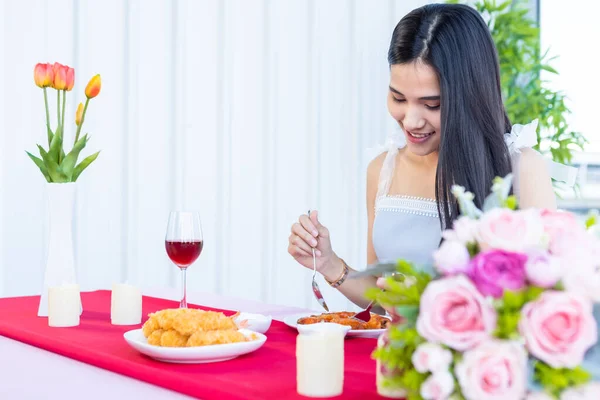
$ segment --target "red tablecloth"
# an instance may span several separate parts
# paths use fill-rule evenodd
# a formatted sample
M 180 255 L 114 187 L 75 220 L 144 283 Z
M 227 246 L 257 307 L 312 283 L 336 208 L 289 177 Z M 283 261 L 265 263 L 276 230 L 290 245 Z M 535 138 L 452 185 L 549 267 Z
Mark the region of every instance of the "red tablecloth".
M 123 333 L 140 326 L 113 326 L 110 322 L 110 291 L 82 292 L 83 312 L 80 326 L 71 328 L 49 328 L 46 318 L 37 317 L 39 296 L 0 299 L 0 334 L 13 339 L 77 360 L 179 392 L 206 400 L 217 399 L 263 400 L 272 399 L 305 399 L 296 392 L 296 372 L 295 343 L 297 332 L 278 321 L 274 320 L 267 334 L 267 341 L 259 350 L 229 361 L 205 364 L 173 364 L 158 362 L 139 353 L 128 345 L 123 338 Z M 370 356 L 377 342 L 373 339 L 347 339 L 345 343 L 345 373 L 344 392 L 340 399 L 377 399 L 375 380 L 375 362 Z M 144 315 L 161 309 L 179 307 L 177 302 L 145 296 L 143 302 Z

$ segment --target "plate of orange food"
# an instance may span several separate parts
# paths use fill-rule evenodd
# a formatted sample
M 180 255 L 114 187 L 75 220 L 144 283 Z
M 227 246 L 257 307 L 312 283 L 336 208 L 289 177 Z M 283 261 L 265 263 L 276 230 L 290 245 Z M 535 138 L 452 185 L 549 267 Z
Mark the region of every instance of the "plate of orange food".
M 290 327 L 301 330 L 303 326 L 307 326 L 320 323 L 335 323 L 350 327 L 345 336 L 350 337 L 376 338 L 387 329 L 390 320 L 388 317 L 373 313 L 371 313 L 371 318 L 368 323 L 353 318 L 356 312 L 331 312 L 329 313 L 315 314 L 307 313 L 290 315 L 284 318 L 283 322 Z
M 141 329 L 132 330 L 125 333 L 124 338 L 129 345 L 141 353 L 160 361 L 174 363 L 204 363 L 224 361 L 258 350 L 266 341 L 266 335 L 243 328 L 245 323 L 236 320 L 237 314 L 229 317 L 220 312 L 208 311 L 193 309 L 166 309 L 151 314 Z

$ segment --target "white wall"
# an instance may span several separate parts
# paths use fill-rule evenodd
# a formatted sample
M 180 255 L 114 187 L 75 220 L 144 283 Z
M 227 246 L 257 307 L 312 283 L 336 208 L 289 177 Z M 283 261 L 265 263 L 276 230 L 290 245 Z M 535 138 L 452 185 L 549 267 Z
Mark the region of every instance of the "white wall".
M 0 207 L 0 296 L 35 294 L 41 288 L 46 246 L 47 216 L 43 177 L 25 154 L 45 139 L 42 93 L 33 83 L 32 72 L 36 62 L 60 62 L 76 68 L 76 87 L 70 96 L 67 118 L 71 120 L 88 78 L 101 72 L 103 83 L 101 95 L 91 103 L 85 126 L 92 136 L 85 154 L 102 149 L 99 159 L 79 178 L 76 222 L 77 273 L 83 288 L 107 288 L 112 282 L 126 280 L 142 286 L 179 286 L 179 273 L 166 257 L 163 240 L 169 210 L 182 207 L 201 210 L 206 249 L 188 274 L 189 290 L 214 292 L 286 305 L 315 306 L 309 284 L 311 273 L 295 264 L 286 251 L 289 228 L 299 214 L 317 208 L 333 236 L 334 249 L 352 265 L 362 269 L 365 261 L 366 212 L 364 190 L 367 147 L 382 141 L 394 124 L 388 116 L 385 101 L 388 73 L 386 58 L 391 32 L 402 15 L 425 1 L 387 0 L 286 1 L 264 0 L 213 1 L 110 0 L 96 1 L 58 0 L 1 0 L 0 58 Z M 346 300 L 322 283 L 327 301 L 337 310 L 349 307 Z

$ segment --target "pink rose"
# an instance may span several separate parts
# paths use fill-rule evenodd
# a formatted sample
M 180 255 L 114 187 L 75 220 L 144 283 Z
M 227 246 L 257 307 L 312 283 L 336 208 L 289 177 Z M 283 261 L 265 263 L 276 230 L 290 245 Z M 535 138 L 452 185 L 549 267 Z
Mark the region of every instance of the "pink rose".
M 419 373 L 432 372 L 447 371 L 452 361 L 452 353 L 448 350 L 443 348 L 437 344 L 433 343 L 425 343 L 418 346 L 412 356 L 412 364 Z
M 490 340 L 464 353 L 463 359 L 456 365 L 455 372 L 463 394 L 466 400 L 488 400 L 511 399 L 520 399 L 525 398 L 527 378 L 527 355 L 523 346 L 516 342 Z
M 445 230 L 442 235 L 445 240 L 449 240 L 458 242 L 464 245 L 476 242 L 476 238 L 478 226 L 478 221 L 465 216 L 461 216 L 453 222 L 453 228 Z
M 544 232 L 548 235 L 549 241 L 549 251 L 554 255 L 560 256 L 569 254 L 576 250 L 578 238 L 586 233 L 582 224 L 579 224 L 574 214 L 569 212 L 553 210 L 544 210 L 541 214 Z
M 470 256 L 466 246 L 456 241 L 445 240 L 441 245 L 433 254 L 433 259 L 437 270 L 444 275 L 454 275 L 460 273 L 467 273 L 469 269 Z
M 479 253 L 472 261 L 471 266 L 470 276 L 479 291 L 485 295 L 490 295 L 496 298 L 502 297 L 504 289 L 515 290 L 522 289 L 525 285 L 525 263 L 528 259 L 524 254 L 509 252 L 501 250 L 490 250 Z
M 528 303 L 523 307 L 519 327 L 519 331 L 526 341 L 527 348 L 533 356 L 555 368 L 575 368 L 583 361 L 585 352 L 597 342 L 597 325 L 592 313 L 592 304 L 581 295 L 569 292 L 546 291 L 537 300 Z
M 485 299 L 468 278 L 462 275 L 458 275 L 433 281 L 427 286 L 422 295 L 420 303 L 420 310 L 416 325 L 418 333 L 427 340 L 434 343 L 441 343 L 455 350 L 462 351 L 473 347 L 487 339 L 495 328 L 497 316 L 495 309 Z
M 496 208 L 484 214 L 479 222 L 478 239 L 481 248 L 486 249 L 491 248 L 517 252 L 521 252 L 530 248 L 539 247 L 543 247 L 543 237 L 544 231 L 540 216 L 538 211 L 532 209 L 515 211 L 503 208 Z
M 547 288 L 553 287 L 562 277 L 562 270 L 561 265 L 558 259 L 550 255 L 546 251 L 536 250 L 528 252 L 526 264 L 525 265 L 525 271 L 527 279 L 529 282 L 538 287 Z
M 600 382 L 591 382 L 576 388 L 572 388 L 568 389 L 561 393 L 560 400 L 596 400 L 600 399 Z
M 452 375 L 449 371 L 444 371 L 442 372 L 437 372 L 428 377 L 422 384 L 420 388 L 420 395 L 427 400 L 446 400 L 452 393 L 454 389 L 454 379 Z

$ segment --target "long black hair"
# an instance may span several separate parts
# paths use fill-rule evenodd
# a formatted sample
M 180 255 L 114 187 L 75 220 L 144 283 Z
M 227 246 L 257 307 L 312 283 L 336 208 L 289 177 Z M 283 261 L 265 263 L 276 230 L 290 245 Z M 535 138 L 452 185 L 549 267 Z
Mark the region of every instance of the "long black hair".
M 511 124 L 504 107 L 501 90 L 498 55 L 488 27 L 478 12 L 469 6 L 456 4 L 430 4 L 414 10 L 405 16 L 394 29 L 388 54 L 389 66 L 420 61 L 435 69 L 440 85 L 441 109 L 441 132 L 435 191 L 442 228 L 451 228 L 453 220 L 458 216 L 458 205 L 450 191 L 453 184 L 461 185 L 475 195 L 474 203 L 480 208 L 490 190 L 494 177 L 507 175 L 512 170 L 508 148 L 504 140 L 504 133 L 511 131 Z

